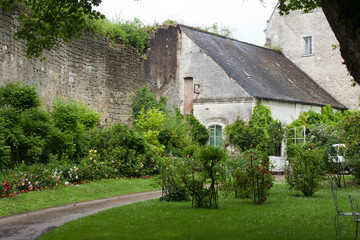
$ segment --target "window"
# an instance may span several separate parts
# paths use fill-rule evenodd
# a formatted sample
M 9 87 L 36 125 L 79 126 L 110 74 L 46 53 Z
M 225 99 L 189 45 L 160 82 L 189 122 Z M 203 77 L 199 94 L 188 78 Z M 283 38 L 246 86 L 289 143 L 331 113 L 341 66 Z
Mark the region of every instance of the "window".
M 210 135 L 210 145 L 212 146 L 221 147 L 222 145 L 222 126 L 218 125 L 211 125 L 210 127 L 209 125 Z
M 305 43 L 305 55 L 311 55 L 313 53 L 312 48 L 312 37 L 304 37 Z

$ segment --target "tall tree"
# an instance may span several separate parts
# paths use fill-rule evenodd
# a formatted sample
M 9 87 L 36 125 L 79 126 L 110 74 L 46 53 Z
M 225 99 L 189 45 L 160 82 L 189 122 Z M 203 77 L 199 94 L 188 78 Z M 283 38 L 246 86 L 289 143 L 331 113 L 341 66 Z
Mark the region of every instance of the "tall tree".
M 279 0 L 279 11 L 281 15 L 290 13 L 290 11 L 299 10 L 303 10 L 304 12 L 308 12 L 318 7 L 321 7 L 340 45 L 340 51 L 349 72 L 356 82 L 360 84 L 360 0 Z
M 20 10 L 19 20 L 21 24 L 21 28 L 15 33 L 15 38 L 19 40 L 25 40 L 27 49 L 26 53 L 28 57 L 39 57 L 43 50 L 50 50 L 56 45 L 56 40 L 62 39 L 66 42 L 71 40 L 80 38 L 86 27 L 88 19 L 94 19 L 105 18 L 102 14 L 92 9 L 95 6 L 99 6 L 102 0 L 16 0 L 0 0 L 0 7 L 4 8 L 10 11 L 15 7 Z

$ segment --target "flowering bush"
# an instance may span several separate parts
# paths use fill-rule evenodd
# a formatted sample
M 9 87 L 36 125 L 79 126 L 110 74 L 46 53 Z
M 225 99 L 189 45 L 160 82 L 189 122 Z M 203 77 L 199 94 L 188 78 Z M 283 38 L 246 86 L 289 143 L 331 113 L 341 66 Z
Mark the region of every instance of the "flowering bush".
M 10 170 L 2 171 L 0 174 L 0 192 L 2 197 L 11 196 L 15 196 L 20 193 L 42 190 L 47 189 L 53 189 L 59 187 L 63 185 L 63 178 L 60 172 L 55 171 L 51 171 L 51 165 L 44 166 L 43 164 L 36 164 L 28 166 L 23 163 Z
M 194 173 L 199 170 L 197 163 L 191 156 L 186 155 L 183 157 L 178 157 L 170 155 L 164 154 L 164 157 L 160 160 L 161 168 L 162 182 L 163 194 L 162 199 L 166 201 L 179 201 L 188 200 L 190 195 L 191 182 L 193 178 Z
M 138 177 L 143 176 L 148 179 L 150 174 L 157 171 L 158 166 L 153 158 L 138 157 L 133 159 L 130 167 L 125 165 L 123 161 L 117 160 L 111 160 L 102 161 L 96 150 L 90 150 L 88 156 L 82 159 L 80 163 L 77 164 L 64 161 L 56 161 L 46 164 L 39 164 L 27 165 L 23 162 L 11 170 L 0 170 L 0 196 L 4 197 L 11 196 L 15 196 L 20 193 L 49 189 L 53 189 L 65 185 L 79 184 L 98 180 L 119 178 L 122 177 Z M 128 171 L 129 175 L 124 175 L 124 169 L 132 169 Z M 136 166 L 133 162 L 137 162 Z
M 236 161 L 231 161 L 229 169 L 231 176 L 231 178 L 221 186 L 221 190 L 229 192 L 229 190 L 233 190 L 236 198 L 253 198 L 254 203 L 261 204 L 266 201 L 266 197 L 269 191 L 273 186 L 274 179 L 273 174 L 269 169 L 269 165 L 267 161 L 264 160 L 263 154 L 261 152 L 254 150 L 249 150 L 240 155 Z

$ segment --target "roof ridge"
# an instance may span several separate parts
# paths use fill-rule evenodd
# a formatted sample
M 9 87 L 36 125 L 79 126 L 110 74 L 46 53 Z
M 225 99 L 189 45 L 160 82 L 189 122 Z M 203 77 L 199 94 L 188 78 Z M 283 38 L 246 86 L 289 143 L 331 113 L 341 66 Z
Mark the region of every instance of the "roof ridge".
M 182 28 L 180 27 L 186 28 L 191 30 L 196 31 L 203 33 L 208 34 L 219 37 L 225 39 L 237 42 L 248 45 L 272 51 L 279 52 L 279 51 L 263 46 L 261 46 L 254 44 L 239 40 L 234 38 L 228 37 L 215 33 L 210 32 L 200 28 L 201 27 L 192 27 L 187 25 L 181 24 L 176 24 L 175 26 L 178 28 Z

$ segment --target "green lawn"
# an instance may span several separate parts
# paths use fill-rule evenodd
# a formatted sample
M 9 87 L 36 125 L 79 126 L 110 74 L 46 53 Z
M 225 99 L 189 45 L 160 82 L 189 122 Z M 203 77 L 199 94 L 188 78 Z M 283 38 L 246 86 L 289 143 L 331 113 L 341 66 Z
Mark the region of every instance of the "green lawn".
M 76 202 L 86 201 L 96 199 L 105 198 L 122 195 L 141 192 L 151 191 L 161 188 L 155 184 L 156 178 L 153 177 L 148 179 L 136 178 L 138 179 L 126 179 L 104 180 L 80 185 L 64 186 L 59 189 L 25 193 L 21 194 L 16 197 L 0 198 L 0 217 L 19 213 L 23 213 L 35 210 L 58 206 Z
M 216 210 L 202 209 L 191 209 L 191 202 L 172 203 L 153 200 L 118 207 L 84 218 L 71 222 L 41 237 L 41 239 L 125 239 L 157 239 L 201 239 L 252 239 L 256 240 L 271 239 L 277 240 L 282 239 L 353 239 L 355 235 L 355 224 L 350 217 L 343 217 L 343 237 L 336 237 L 333 219 L 335 210 L 330 187 L 325 187 L 320 190 L 311 198 L 302 197 L 299 192 L 289 190 L 283 182 L 278 182 L 272 190 L 268 200 L 262 205 L 253 205 L 250 200 L 239 200 L 231 198 L 221 199 L 220 208 Z M 355 188 L 349 187 L 338 191 L 339 203 L 345 211 L 350 211 L 348 197 L 349 193 L 360 199 L 359 190 Z

